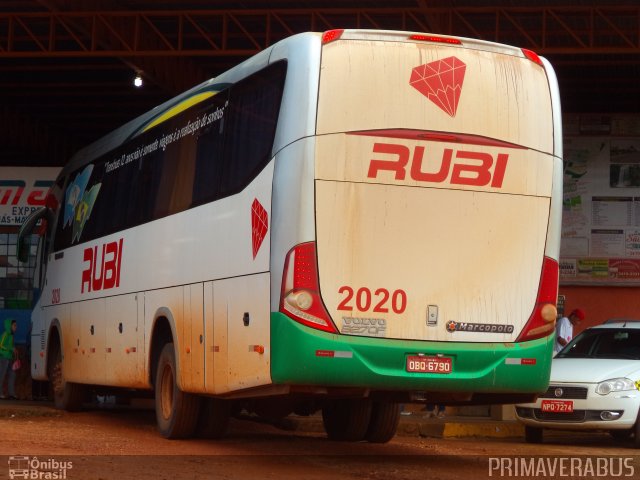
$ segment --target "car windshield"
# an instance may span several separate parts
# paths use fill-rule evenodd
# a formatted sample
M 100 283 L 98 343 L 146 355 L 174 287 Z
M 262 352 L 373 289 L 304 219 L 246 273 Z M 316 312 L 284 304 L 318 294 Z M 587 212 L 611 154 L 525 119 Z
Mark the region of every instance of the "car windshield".
M 583 331 L 577 336 L 564 348 L 559 352 L 556 358 L 587 358 L 640 360 L 640 330 L 632 329 L 608 328 L 596 328 Z

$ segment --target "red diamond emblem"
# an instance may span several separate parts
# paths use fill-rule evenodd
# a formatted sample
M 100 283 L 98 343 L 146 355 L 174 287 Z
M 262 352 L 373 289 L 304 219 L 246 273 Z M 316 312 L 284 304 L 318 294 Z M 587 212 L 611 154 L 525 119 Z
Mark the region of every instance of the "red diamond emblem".
M 452 56 L 444 59 L 428 63 L 414 68 L 411 75 L 410 84 L 453 118 L 456 114 L 458 103 L 460 96 L 466 68 L 466 65 L 456 57 Z
M 253 258 L 255 259 L 268 230 L 268 214 L 267 212 L 257 199 L 254 199 L 251 209 L 252 238 Z

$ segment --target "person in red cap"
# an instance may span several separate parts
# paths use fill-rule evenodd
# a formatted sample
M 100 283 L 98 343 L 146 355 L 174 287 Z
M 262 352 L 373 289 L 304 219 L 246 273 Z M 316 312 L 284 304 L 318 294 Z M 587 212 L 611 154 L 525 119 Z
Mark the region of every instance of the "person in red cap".
M 585 313 L 581 308 L 576 308 L 570 313 L 568 317 L 563 317 L 559 319 L 556 325 L 556 341 L 554 347 L 554 355 L 558 353 L 562 348 L 570 342 L 573 337 L 573 328 L 585 319 Z

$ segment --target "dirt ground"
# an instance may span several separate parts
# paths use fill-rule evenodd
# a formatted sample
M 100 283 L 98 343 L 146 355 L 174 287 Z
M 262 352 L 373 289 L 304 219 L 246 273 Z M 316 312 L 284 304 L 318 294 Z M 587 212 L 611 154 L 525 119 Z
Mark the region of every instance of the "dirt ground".
M 352 480 L 392 478 L 396 480 L 417 479 L 444 480 L 470 478 L 496 478 L 498 473 L 490 470 L 494 457 L 539 455 L 543 456 L 606 457 L 621 463 L 622 477 L 633 466 L 635 479 L 640 473 L 640 452 L 624 445 L 613 443 L 608 436 L 552 437 L 551 441 L 539 446 L 526 445 L 521 439 L 453 439 L 398 436 L 388 444 L 330 442 L 320 431 L 307 431 L 300 427 L 289 431 L 246 420 L 232 420 L 227 438 L 220 440 L 165 440 L 156 433 L 154 411 L 147 409 L 125 408 L 68 413 L 57 411 L 43 403 L 0 404 L 0 455 L 7 455 L 7 462 L 0 463 L 0 479 L 19 455 L 47 463 L 49 478 L 109 480 L 127 478 L 173 479 L 177 478 L 256 479 L 317 479 L 336 478 Z M 59 462 L 72 462 L 72 468 L 57 471 L 60 477 L 51 477 Z M 582 476 L 563 476 L 565 478 L 586 478 Z

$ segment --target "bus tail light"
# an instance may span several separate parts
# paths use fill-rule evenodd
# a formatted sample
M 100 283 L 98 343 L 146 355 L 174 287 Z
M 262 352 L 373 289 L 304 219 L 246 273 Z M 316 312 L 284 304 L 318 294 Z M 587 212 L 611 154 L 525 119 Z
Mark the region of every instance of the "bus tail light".
M 322 44 L 324 45 L 336 40 L 340 39 L 340 38 L 344 32 L 344 29 L 332 29 L 334 30 L 329 30 L 324 32 L 322 36 Z
M 420 41 L 434 42 L 439 43 L 443 43 L 455 45 L 462 45 L 462 43 L 459 39 L 452 37 L 441 36 L 422 34 L 414 34 L 409 36 L 409 40 Z
M 554 331 L 557 314 L 557 310 L 556 305 L 558 293 L 559 266 L 557 261 L 546 256 L 543 262 L 541 278 L 535 306 L 533 312 L 516 342 L 528 341 L 547 336 Z
M 538 55 L 534 52 L 530 50 L 526 49 L 523 48 L 522 51 L 525 56 L 526 57 L 535 63 L 539 65 L 544 67 L 542 61 Z
M 315 242 L 310 242 L 297 245 L 287 254 L 284 268 L 280 304 L 280 311 L 296 321 L 313 328 L 333 333 L 338 333 L 320 297 Z

